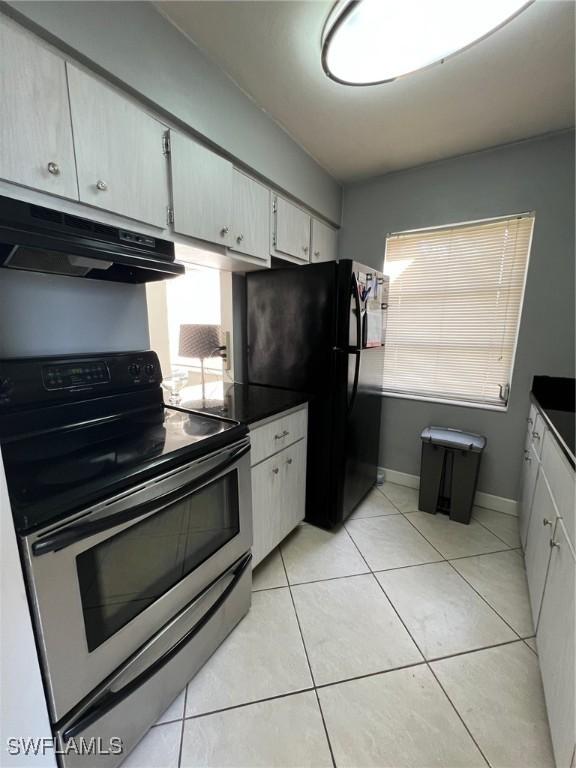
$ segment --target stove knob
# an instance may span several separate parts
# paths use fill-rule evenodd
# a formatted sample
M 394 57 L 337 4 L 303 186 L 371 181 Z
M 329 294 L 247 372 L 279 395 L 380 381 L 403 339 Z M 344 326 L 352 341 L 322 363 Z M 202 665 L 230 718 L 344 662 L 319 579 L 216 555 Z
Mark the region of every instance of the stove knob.
M 146 374 L 149 376 L 153 376 L 155 373 L 155 367 L 153 363 L 149 363 L 147 364 L 146 364 L 144 369 Z
M 135 378 L 139 377 L 141 369 L 139 364 L 135 363 L 131 363 L 128 368 L 128 371 L 130 375 L 134 378 Z

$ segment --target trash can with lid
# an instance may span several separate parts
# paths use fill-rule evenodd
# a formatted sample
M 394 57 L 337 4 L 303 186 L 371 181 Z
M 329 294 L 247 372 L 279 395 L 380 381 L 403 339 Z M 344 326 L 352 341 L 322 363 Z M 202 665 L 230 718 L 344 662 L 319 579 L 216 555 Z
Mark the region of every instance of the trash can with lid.
M 422 454 L 419 499 L 419 509 L 431 513 L 441 512 L 449 513 L 451 519 L 463 523 L 469 523 L 471 516 L 481 457 L 486 443 L 486 437 L 451 428 L 429 426 L 421 432 Z

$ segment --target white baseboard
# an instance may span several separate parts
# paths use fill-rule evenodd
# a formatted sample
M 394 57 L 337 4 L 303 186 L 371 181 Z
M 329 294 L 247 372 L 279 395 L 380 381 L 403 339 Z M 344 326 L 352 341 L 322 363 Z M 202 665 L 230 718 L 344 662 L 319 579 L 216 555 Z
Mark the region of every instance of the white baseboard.
M 515 500 L 486 493 L 477 490 L 475 498 L 475 505 L 496 511 L 511 515 L 518 515 L 518 502 Z M 385 481 L 391 482 L 408 487 L 418 489 L 420 484 L 420 480 L 419 476 L 381 467 L 379 471 Z

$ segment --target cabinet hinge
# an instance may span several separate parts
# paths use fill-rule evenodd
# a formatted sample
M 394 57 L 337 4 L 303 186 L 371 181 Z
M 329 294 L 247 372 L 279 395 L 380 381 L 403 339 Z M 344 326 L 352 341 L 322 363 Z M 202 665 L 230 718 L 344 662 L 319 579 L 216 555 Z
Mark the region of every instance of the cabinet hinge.
M 272 208 L 272 212 L 275 213 L 277 212 L 277 198 L 274 198 L 273 201 Z
M 167 223 L 169 224 L 173 224 L 174 222 L 174 209 L 171 207 L 167 207 Z
M 272 239 L 272 243 L 275 248 L 277 244 L 276 238 L 276 235 L 274 234 L 273 233 Z
M 171 146 L 170 135 L 169 131 L 167 131 L 163 134 L 162 141 L 162 151 L 165 156 L 170 154 L 171 150 Z

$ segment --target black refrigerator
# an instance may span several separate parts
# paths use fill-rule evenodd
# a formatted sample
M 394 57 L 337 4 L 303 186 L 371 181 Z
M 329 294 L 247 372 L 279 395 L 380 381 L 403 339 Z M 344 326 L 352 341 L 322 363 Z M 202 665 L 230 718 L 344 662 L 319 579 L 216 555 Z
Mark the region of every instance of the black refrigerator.
M 345 519 L 376 482 L 379 453 L 382 378 L 388 295 L 388 277 L 352 260 L 314 264 L 249 273 L 246 277 L 247 350 L 246 369 L 249 383 L 299 391 L 310 394 L 309 408 L 306 521 L 329 529 Z

